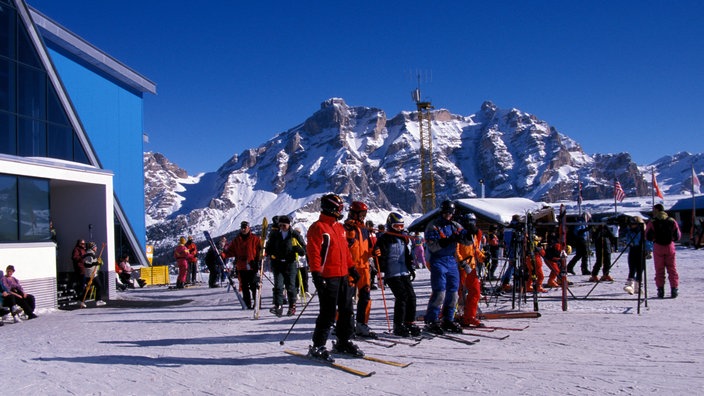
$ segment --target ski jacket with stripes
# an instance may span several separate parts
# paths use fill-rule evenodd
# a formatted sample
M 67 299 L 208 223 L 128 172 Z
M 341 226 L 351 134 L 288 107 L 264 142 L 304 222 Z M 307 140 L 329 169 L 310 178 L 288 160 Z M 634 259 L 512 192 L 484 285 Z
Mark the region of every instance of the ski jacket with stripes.
M 308 259 L 309 268 L 311 272 L 320 272 L 323 278 L 341 277 L 347 275 L 350 267 L 354 267 L 354 263 L 349 249 L 344 226 L 331 216 L 321 213 L 319 219 L 311 225 L 307 233 L 307 244 L 306 248 Z

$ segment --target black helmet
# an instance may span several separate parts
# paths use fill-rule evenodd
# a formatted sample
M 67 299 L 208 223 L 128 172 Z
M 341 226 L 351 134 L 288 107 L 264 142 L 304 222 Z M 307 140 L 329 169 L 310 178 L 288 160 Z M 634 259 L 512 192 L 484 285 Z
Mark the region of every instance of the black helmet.
M 404 220 L 402 215 L 398 213 L 394 212 L 391 212 L 388 216 L 386 222 L 386 227 L 389 229 L 393 229 L 393 226 L 399 224 L 403 225 L 404 224 Z
M 342 199 L 338 195 L 334 194 L 327 194 L 321 197 L 321 212 L 327 215 L 332 216 L 339 220 L 343 218 L 342 212 L 344 209 L 344 203 Z
M 441 207 L 441 214 L 448 214 L 446 213 L 454 214 L 455 210 L 455 203 L 449 200 L 446 200 L 442 202 Z

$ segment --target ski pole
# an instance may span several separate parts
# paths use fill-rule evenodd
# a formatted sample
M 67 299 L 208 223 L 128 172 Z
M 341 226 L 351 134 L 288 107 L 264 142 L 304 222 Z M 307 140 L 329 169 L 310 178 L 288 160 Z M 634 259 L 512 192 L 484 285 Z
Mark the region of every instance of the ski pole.
M 304 302 L 308 302 L 305 300 L 307 300 L 303 283 L 301 271 L 299 268 L 297 272 L 297 277 L 299 284 L 300 291 Z
M 387 324 L 388 331 L 391 332 L 391 328 L 388 310 L 387 307 L 387 303 L 386 303 L 384 287 L 381 274 L 378 258 L 375 254 L 374 258 L 376 266 L 378 271 L 377 272 L 378 280 L 380 289 L 381 289 L 383 305 L 384 307 Z
M 299 314 L 284 337 L 279 343 L 280 345 L 284 345 L 285 341 L 288 337 L 295 326 L 308 306 L 312 301 L 313 299 L 318 293 L 317 288 L 316 290 L 311 297 L 306 303 Z

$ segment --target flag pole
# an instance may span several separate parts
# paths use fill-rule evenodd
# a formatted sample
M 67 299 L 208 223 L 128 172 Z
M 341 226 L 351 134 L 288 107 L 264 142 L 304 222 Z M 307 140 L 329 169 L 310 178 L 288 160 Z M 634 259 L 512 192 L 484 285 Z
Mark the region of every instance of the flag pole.
M 692 198 L 692 212 L 690 232 L 690 238 L 695 246 L 696 247 L 695 235 L 694 235 L 696 216 L 696 203 L 694 185 L 695 187 L 695 179 L 697 176 L 695 172 L 693 165 L 694 165 L 693 161 L 691 166 L 692 172 L 692 182 L 691 186 Z M 698 183 L 698 178 L 697 181 Z
M 578 205 L 578 214 L 581 218 L 582 211 L 582 207 L 581 209 L 582 203 L 582 184 L 578 177 L 578 197 L 577 201 Z
M 654 168 L 655 167 L 651 168 L 651 203 L 652 201 L 651 207 L 655 205 L 654 201 L 655 193 L 655 183 Z
M 614 185 L 613 183 L 614 189 L 614 206 L 615 214 L 618 214 L 617 206 L 616 185 L 617 180 L 618 179 L 614 178 Z

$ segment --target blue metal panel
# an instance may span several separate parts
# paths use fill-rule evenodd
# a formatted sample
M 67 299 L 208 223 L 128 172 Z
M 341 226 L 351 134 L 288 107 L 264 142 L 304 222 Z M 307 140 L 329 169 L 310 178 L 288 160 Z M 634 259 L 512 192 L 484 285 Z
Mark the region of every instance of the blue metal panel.
M 49 48 L 49 54 L 83 125 L 103 169 L 110 170 L 114 173 L 114 191 L 143 249 L 146 243 L 144 196 L 143 150 L 143 99 L 141 95 L 72 60 L 62 53 Z

